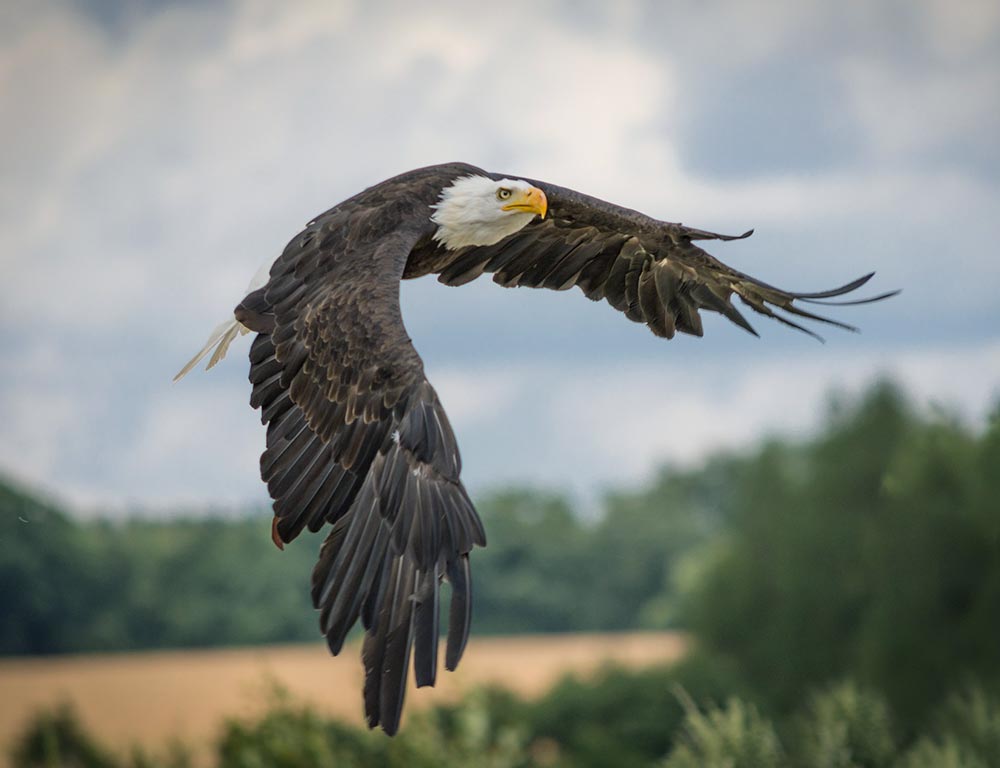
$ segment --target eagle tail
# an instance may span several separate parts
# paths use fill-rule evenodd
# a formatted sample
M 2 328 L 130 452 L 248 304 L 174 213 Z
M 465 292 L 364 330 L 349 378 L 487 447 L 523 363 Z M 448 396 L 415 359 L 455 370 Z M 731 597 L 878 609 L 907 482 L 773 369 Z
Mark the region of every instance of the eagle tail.
M 214 351 L 205 369 L 210 369 L 224 358 L 232 341 L 239 335 L 247 333 L 251 330 L 235 319 L 225 321 L 217 326 L 209 336 L 205 344 L 195 356 L 177 373 L 173 380 L 178 381 L 188 373 L 214 348 Z
M 210 369 L 224 358 L 232 341 L 239 335 L 244 335 L 252 330 L 234 318 L 221 323 L 212 331 L 203 347 L 176 375 L 172 381 L 178 381 L 193 369 L 214 347 L 215 349 L 205 369 Z M 247 288 L 246 292 L 249 293 L 262 287 L 267 283 L 269 275 L 269 265 L 265 264 L 258 269 Z

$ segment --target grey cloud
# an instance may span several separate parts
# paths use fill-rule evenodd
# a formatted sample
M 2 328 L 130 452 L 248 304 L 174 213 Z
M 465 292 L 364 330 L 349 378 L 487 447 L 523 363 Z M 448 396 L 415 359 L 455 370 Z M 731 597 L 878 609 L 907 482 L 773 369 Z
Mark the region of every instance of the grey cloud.
M 896 22 L 851 4 L 839 28 L 825 3 L 744 4 L 574 3 L 479 9 L 458 2 L 430 7 L 388 3 L 144 2 L 122 16 L 120 3 L 37 3 L 0 33 L 0 107 L 5 117 L 0 198 L 0 258 L 7 273 L 0 322 L 8 343 L 0 367 L 1 465 L 85 499 L 257 498 L 255 417 L 246 407 L 245 344 L 222 366 L 173 387 L 168 380 L 233 305 L 256 266 L 272 258 L 307 219 L 367 185 L 413 166 L 455 159 L 554 181 L 667 218 L 722 230 L 759 226 L 754 239 L 714 249 L 736 267 L 793 288 L 824 287 L 878 267 L 881 287 L 906 289 L 894 303 L 837 313 L 865 328 L 864 336 L 834 335 L 825 349 L 761 320 L 762 341 L 709 318 L 706 340 L 680 339 L 665 345 L 603 304 L 591 304 L 579 295 L 504 291 L 485 280 L 458 290 L 421 280 L 402 289 L 407 325 L 429 367 L 468 387 L 454 371 L 556 365 L 582 377 L 591 365 L 630 368 L 640 361 L 662 360 L 682 371 L 720 363 L 742 367 L 813 354 L 858 354 L 995 339 L 1000 317 L 992 287 L 1000 278 L 994 251 L 1000 186 L 989 172 L 988 119 L 1000 89 L 983 73 L 955 97 L 957 119 L 919 126 L 905 146 L 892 141 L 901 128 L 874 106 L 900 86 L 902 108 L 918 103 L 927 81 L 941 94 L 971 72 L 990 72 L 996 47 L 955 21 L 936 44 L 921 11 L 901 42 L 879 49 Z M 504 467 L 517 441 L 537 439 L 534 416 L 491 431 L 480 424 L 468 432 L 480 484 Z M 565 449 L 573 435 L 553 435 L 552 452 Z
M 844 93 L 837 73 L 815 61 L 797 62 L 776 58 L 744 68 L 715 83 L 712 99 L 692 98 L 690 111 L 682 112 L 678 137 L 685 164 L 693 173 L 722 177 L 768 176 L 777 173 L 817 173 L 854 165 L 863 147 L 863 134 L 842 111 Z
M 650 2 L 641 35 L 671 48 L 681 84 L 680 109 L 676 118 L 681 154 L 692 171 L 726 178 L 787 172 L 809 173 L 881 165 L 957 169 L 998 181 L 1000 150 L 994 137 L 1000 130 L 1000 12 L 987 0 L 969 2 L 959 13 L 955 6 L 933 0 L 914 3 L 790 3 L 775 0 L 762 4 L 718 4 L 706 10 Z

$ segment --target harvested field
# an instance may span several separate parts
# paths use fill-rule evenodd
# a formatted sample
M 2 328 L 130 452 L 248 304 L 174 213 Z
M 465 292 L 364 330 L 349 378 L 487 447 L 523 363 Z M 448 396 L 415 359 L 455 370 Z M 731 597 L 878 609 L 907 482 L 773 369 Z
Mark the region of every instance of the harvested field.
M 363 723 L 361 703 L 362 671 L 357 644 L 331 659 L 324 644 L 307 644 L 234 649 L 86 655 L 66 657 L 0 659 L 0 742 L 5 748 L 36 710 L 63 701 L 72 701 L 88 730 L 117 749 L 135 742 L 156 750 L 176 736 L 199 751 L 210 744 L 225 716 L 254 714 L 263 707 L 274 682 L 286 688 L 295 698 L 309 703 L 319 710 L 355 724 Z M 411 689 L 407 695 L 407 709 L 455 699 L 464 691 L 478 684 L 497 683 L 528 696 L 539 695 L 566 672 L 586 673 L 609 661 L 634 666 L 674 660 L 683 654 L 687 640 L 681 633 L 580 634 L 471 639 L 458 671 L 448 674 L 441 663 L 437 688 Z

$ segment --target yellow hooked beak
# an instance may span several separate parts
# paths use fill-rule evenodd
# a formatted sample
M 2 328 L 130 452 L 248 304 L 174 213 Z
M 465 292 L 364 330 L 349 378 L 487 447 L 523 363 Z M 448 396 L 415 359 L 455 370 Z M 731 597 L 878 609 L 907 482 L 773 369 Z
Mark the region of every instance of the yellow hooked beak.
M 517 211 L 534 213 L 544 218 L 547 212 L 547 199 L 545 193 L 540 189 L 533 186 L 524 191 L 518 190 L 514 192 L 508 203 L 502 206 L 502 210 L 507 211 L 515 210 Z

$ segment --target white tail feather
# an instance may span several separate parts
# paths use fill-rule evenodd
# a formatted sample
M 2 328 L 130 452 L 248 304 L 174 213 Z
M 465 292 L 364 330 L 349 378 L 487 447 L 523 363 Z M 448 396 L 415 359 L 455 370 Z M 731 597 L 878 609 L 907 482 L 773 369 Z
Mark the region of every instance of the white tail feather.
M 210 369 L 224 358 L 232 341 L 239 335 L 248 333 L 250 329 L 240 323 L 235 319 L 222 322 L 213 330 L 205 344 L 201 349 L 176 375 L 173 380 L 178 381 L 193 369 L 214 347 L 215 350 L 207 365 L 206 370 Z
M 237 336 L 247 334 L 251 330 L 234 318 L 221 323 L 212 331 L 205 344 L 197 354 L 178 372 L 173 381 L 178 381 L 188 373 L 215 347 L 215 350 L 206 366 L 206 370 L 210 369 L 225 357 L 231 343 Z M 246 294 L 266 285 L 269 275 L 269 266 L 265 264 L 257 271 L 246 290 Z

